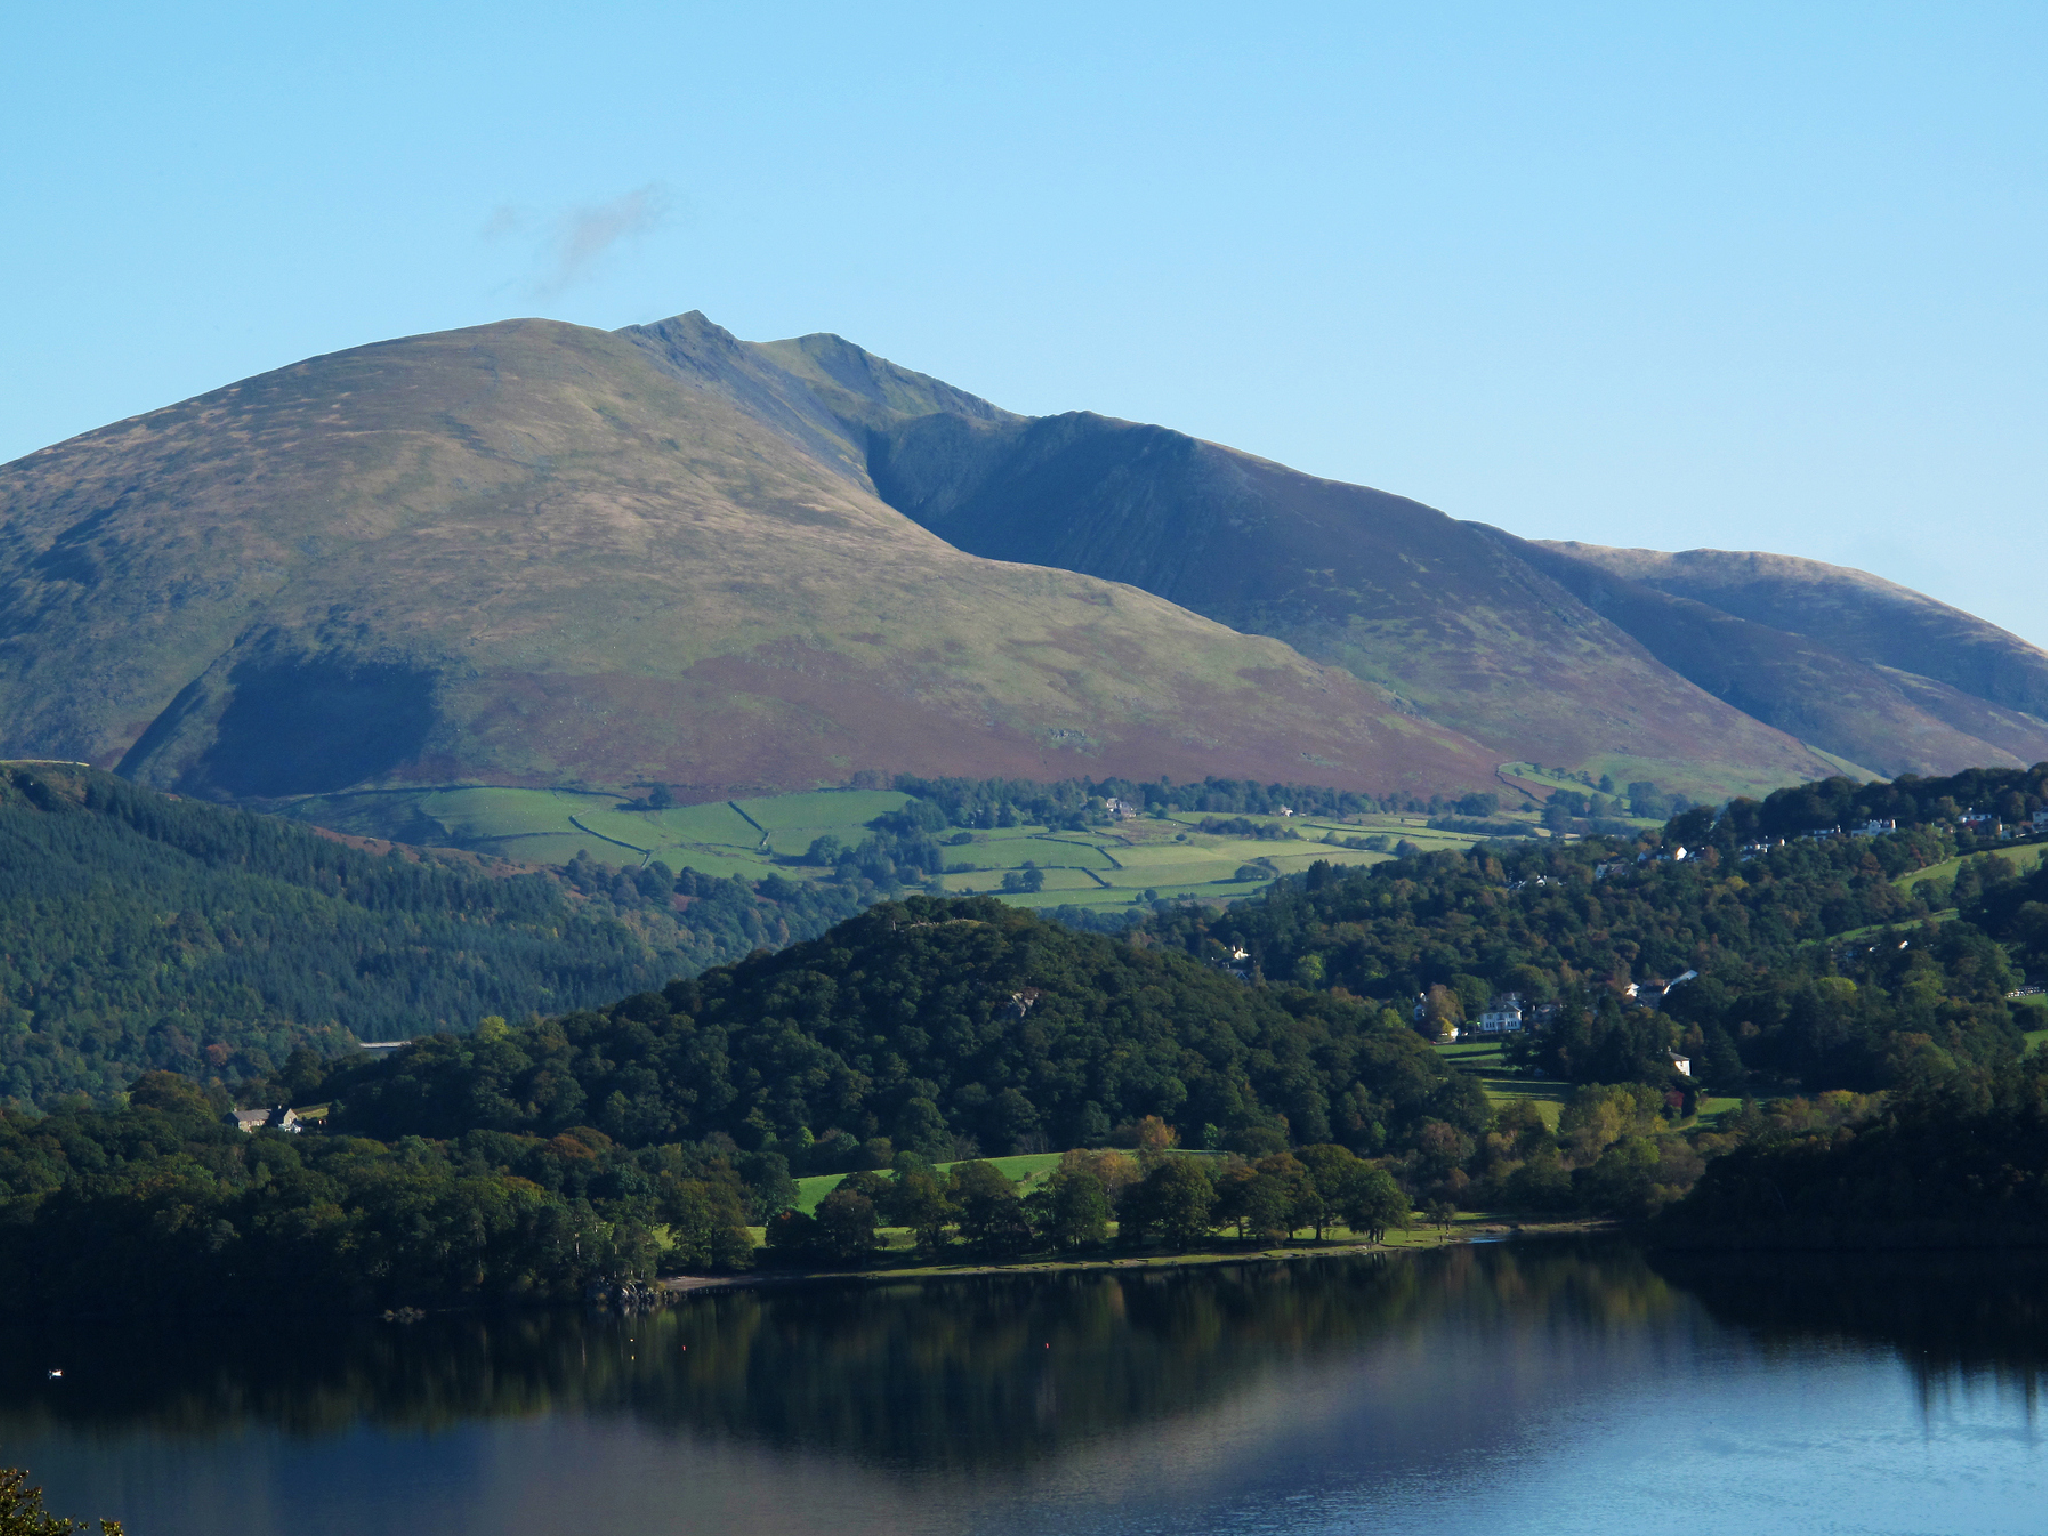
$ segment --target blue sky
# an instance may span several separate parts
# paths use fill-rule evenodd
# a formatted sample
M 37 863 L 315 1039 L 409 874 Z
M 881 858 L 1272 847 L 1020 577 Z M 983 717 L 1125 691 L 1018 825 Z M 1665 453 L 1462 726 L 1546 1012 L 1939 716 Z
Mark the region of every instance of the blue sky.
M 0 459 L 299 357 L 391 336 L 533 314 L 610 327 L 696 308 L 754 340 L 825 329 L 1022 411 L 1085 409 L 1168 424 L 1322 474 L 1384 487 L 1525 535 L 1666 548 L 1762 548 L 1864 566 L 2048 643 L 2043 279 L 2048 5 L 1511 5 L 397 5 L 363 4 L 14 7 L 0 24 L 0 278 L 11 301 L 0 347 Z

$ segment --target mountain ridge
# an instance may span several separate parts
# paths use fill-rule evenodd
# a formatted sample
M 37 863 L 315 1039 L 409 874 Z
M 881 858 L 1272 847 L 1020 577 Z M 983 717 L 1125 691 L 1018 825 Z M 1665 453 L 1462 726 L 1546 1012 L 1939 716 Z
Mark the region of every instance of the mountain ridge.
M 1582 599 L 1640 638 L 1665 664 L 1746 711 L 1882 773 L 1942 773 L 1964 764 L 2023 767 L 2048 758 L 2048 721 L 1998 698 L 2035 702 L 2048 697 L 2048 655 L 1996 626 L 1866 572 L 1762 552 L 1687 551 L 1670 554 L 1552 541 L 1515 541 L 1524 557 L 1547 569 Z M 1907 659 L 1948 675 L 1939 678 L 1892 663 Z
M 1834 772 L 1842 758 L 1887 773 L 2048 756 L 2048 727 L 2019 705 L 2048 699 L 2048 656 L 1967 615 L 1855 572 L 1779 556 L 1670 556 L 1528 542 L 1386 492 L 1321 479 L 1172 429 L 1081 412 L 1027 418 L 828 333 L 750 344 L 694 312 L 613 332 L 527 319 L 387 341 L 313 358 L 40 450 L 0 469 L 0 755 L 76 757 L 179 792 L 256 802 L 353 787 L 468 781 L 540 785 L 666 783 L 691 799 L 845 784 L 860 769 L 977 776 L 1244 777 L 1382 792 L 1480 789 L 1503 760 L 1538 760 L 1699 795 L 1749 793 Z M 1789 643 L 1783 623 L 1811 588 L 1823 621 Z
M 863 489 L 791 376 L 699 325 L 696 377 L 661 340 L 526 320 L 388 342 L 313 359 L 54 446 L 0 470 L 0 755 L 77 757 L 180 792 L 257 800 L 363 784 L 449 781 L 671 783 L 702 797 L 845 782 L 859 768 L 1060 779 L 1076 771 L 1325 780 L 1362 789 L 1476 787 L 1492 775 L 1487 752 L 1274 641 L 1235 633 L 1137 590 L 1062 571 L 981 560 L 916 527 Z

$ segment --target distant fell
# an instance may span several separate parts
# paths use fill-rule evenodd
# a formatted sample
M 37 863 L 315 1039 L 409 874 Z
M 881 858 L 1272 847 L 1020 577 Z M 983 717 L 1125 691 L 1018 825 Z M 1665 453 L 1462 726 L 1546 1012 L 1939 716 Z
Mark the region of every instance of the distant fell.
M 1479 741 L 1498 756 L 1583 765 L 1708 792 L 1750 788 L 1833 771 L 1799 741 L 1695 686 L 1486 531 L 1403 497 L 1317 478 L 1171 430 L 1081 413 L 1034 419 L 944 404 L 916 415 L 890 411 L 885 389 L 851 393 L 837 402 L 850 437 L 865 438 L 867 472 L 884 500 L 959 547 L 990 558 L 1067 568 L 1139 587 L 1241 631 L 1270 635 L 1311 657 L 1390 690 L 1406 708 Z M 836 337 L 775 345 L 831 358 L 843 377 L 859 372 Z
M 1150 594 L 1070 571 L 993 561 L 953 547 L 880 501 L 867 482 L 863 444 L 800 376 L 696 315 L 615 334 L 533 319 L 408 338 L 315 358 L 71 440 L 0 468 L 0 754 L 84 759 L 155 786 L 241 801 L 414 783 L 665 784 L 696 800 L 844 783 L 859 769 L 1058 780 L 1079 773 L 1196 779 L 1213 774 L 1367 789 L 1476 787 L 1492 778 L 1491 752 L 1270 638 L 1240 634 Z M 900 373 L 870 385 L 882 399 L 991 411 L 956 391 Z M 806 368 L 846 370 L 814 346 Z
M 1647 647 L 1661 661 L 1716 696 L 1788 732 L 1883 774 L 1952 772 L 1962 765 L 2027 766 L 2048 756 L 2048 653 L 1981 619 L 1861 571 L 1778 555 L 1697 550 L 1671 554 L 1569 543 L 1513 540 L 1519 553 Z
M 1861 573 L 1770 555 L 1625 551 L 1531 543 L 1383 491 L 1321 479 L 1186 434 L 1081 411 L 1031 419 L 828 334 L 748 344 L 696 312 L 612 333 L 530 319 L 392 341 L 310 359 L 0 465 L 0 755 L 82 759 L 153 786 L 248 803 L 438 784 L 610 790 L 659 783 L 689 802 L 845 785 L 861 771 L 1040 780 L 1244 778 L 1388 795 L 1499 789 L 1498 764 L 1527 760 L 1700 798 L 1753 793 L 1839 771 L 1933 772 L 2048 757 L 2048 655 L 1977 619 Z

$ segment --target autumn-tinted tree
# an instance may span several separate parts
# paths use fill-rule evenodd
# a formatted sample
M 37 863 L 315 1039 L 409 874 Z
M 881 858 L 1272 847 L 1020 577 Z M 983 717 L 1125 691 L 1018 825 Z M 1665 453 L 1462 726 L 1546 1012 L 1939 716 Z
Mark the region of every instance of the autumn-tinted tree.
M 20 1469 L 0 1468 L 0 1536 L 67 1536 L 87 1530 L 89 1522 L 50 1515 L 44 1507 L 40 1487 L 26 1486 L 26 1472 Z M 103 1519 L 97 1522 L 103 1536 L 121 1536 L 121 1522 Z

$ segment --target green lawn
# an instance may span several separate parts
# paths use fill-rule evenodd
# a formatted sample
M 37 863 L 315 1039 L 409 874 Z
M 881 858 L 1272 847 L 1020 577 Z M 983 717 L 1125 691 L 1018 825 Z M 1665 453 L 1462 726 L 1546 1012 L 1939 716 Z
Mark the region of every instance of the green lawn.
M 1027 1193 L 1046 1178 L 1059 1166 L 1065 1153 L 1024 1154 L 992 1158 L 984 1160 L 1020 1186 L 1020 1192 Z M 818 1203 L 849 1175 L 842 1173 L 811 1176 L 798 1180 L 798 1209 L 808 1214 L 814 1212 Z M 1205 1158 L 1222 1158 L 1225 1153 L 1188 1150 L 1187 1155 Z M 942 1170 L 950 1170 L 958 1164 L 936 1164 Z
M 2024 875 L 2039 867 L 2044 857 L 2048 855 L 2048 841 L 2003 846 L 1988 850 L 2011 863 L 2017 873 Z M 1933 881 L 1940 885 L 1951 885 L 1963 859 L 1978 857 L 1976 853 L 1955 858 L 1898 877 L 1892 882 L 1902 890 L 1910 892 L 1913 886 L 1920 881 Z
M 1522 1099 L 1534 1102 L 1546 1125 L 1554 1130 L 1571 1090 L 1571 1084 L 1528 1077 L 1505 1063 L 1501 1041 L 1481 1040 L 1436 1045 L 1437 1053 L 1459 1072 L 1476 1078 L 1490 1100 L 1498 1104 Z

